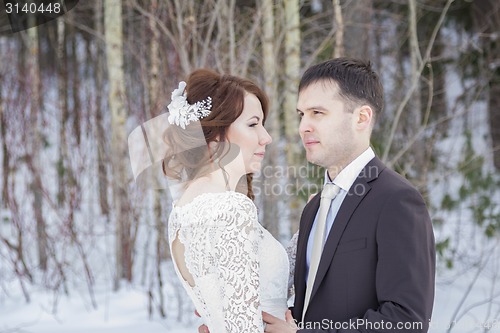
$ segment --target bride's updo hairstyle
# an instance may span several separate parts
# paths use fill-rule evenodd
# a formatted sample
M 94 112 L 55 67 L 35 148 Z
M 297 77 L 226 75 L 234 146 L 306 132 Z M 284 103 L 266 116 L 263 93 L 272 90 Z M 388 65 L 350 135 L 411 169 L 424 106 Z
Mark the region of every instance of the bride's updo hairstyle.
M 250 80 L 226 74 L 222 75 L 208 69 L 197 69 L 190 74 L 186 85 L 187 103 L 192 104 L 211 98 L 212 107 L 209 115 L 201 119 L 197 128 L 193 130 L 190 125 L 184 129 L 174 125 L 168 127 L 164 134 L 164 140 L 168 147 L 168 152 L 163 161 L 163 171 L 166 176 L 182 182 L 196 179 L 213 171 L 210 167 L 211 162 L 218 164 L 230 155 L 235 155 L 229 148 L 227 137 L 228 128 L 242 113 L 244 106 L 244 98 L 247 93 L 255 95 L 260 101 L 264 115 L 263 122 L 265 122 L 268 112 L 268 100 L 266 94 L 255 84 Z M 252 188 L 252 182 L 253 174 L 246 174 L 247 195 L 252 201 L 255 197 Z M 201 126 L 205 142 L 194 142 L 200 140 L 200 136 L 193 132 L 199 129 L 200 124 Z M 228 163 L 223 163 L 218 166 L 223 169 L 223 165 Z

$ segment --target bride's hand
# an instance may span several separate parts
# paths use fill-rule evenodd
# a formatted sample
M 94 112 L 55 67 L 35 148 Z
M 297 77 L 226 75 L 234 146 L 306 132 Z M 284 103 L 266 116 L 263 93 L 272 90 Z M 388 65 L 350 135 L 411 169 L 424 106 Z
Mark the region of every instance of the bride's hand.
M 287 310 L 285 317 L 286 321 L 284 321 L 267 313 L 263 311 L 262 315 L 263 320 L 266 324 L 264 333 L 293 333 L 297 332 L 298 328 L 292 315 L 290 310 Z
M 207 326 L 205 325 L 201 325 L 200 327 L 199 325 L 198 332 L 201 333 L 210 333 L 210 332 Z

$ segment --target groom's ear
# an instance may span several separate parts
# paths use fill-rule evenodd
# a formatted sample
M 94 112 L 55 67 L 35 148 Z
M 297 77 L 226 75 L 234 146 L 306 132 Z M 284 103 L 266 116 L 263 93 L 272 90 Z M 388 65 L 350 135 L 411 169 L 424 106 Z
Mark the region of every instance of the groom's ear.
M 356 122 L 355 125 L 357 129 L 361 130 L 370 129 L 373 119 L 373 111 L 371 107 L 367 105 L 364 105 L 354 111 L 354 118 Z

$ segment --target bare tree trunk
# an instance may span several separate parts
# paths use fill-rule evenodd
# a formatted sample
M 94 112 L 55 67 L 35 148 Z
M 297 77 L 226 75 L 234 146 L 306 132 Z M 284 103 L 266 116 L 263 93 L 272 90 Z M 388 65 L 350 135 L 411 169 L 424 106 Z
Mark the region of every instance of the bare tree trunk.
M 421 110 L 420 121 L 421 121 L 420 128 L 415 128 L 415 133 L 413 138 L 409 138 L 408 142 L 414 141 L 414 143 L 408 151 L 408 155 L 415 160 L 416 179 L 412 180 L 422 194 L 424 198 L 428 197 L 428 179 L 435 165 L 434 161 L 435 147 L 436 141 L 441 139 L 448 131 L 449 122 L 446 121 L 438 123 L 430 136 L 421 137 L 422 132 L 431 123 L 436 121 L 449 113 L 447 105 L 446 88 L 446 70 L 444 62 L 445 56 L 444 54 L 446 41 L 443 40 L 443 36 L 440 31 L 436 36 L 434 46 L 431 51 L 431 56 L 422 74 L 419 93 Z M 424 50 L 426 45 L 422 45 L 432 34 L 432 24 L 438 17 L 437 13 L 426 13 L 417 15 L 416 20 L 418 41 L 420 41 L 419 49 Z M 414 140 L 419 136 L 418 140 Z
M 289 0 L 285 2 L 285 85 L 283 110 L 285 110 L 285 136 L 287 144 L 287 162 L 289 169 L 297 171 L 302 162 L 301 156 L 302 154 L 298 132 L 298 118 L 296 114 L 297 90 L 300 79 L 300 47 L 301 43 L 300 28 L 300 8 L 298 0 Z M 295 232 L 298 228 L 300 213 L 299 195 L 295 194 L 287 196 L 287 200 L 288 208 L 290 213 L 289 218 L 291 222 L 291 231 Z M 290 172 L 288 179 L 291 184 L 295 185 L 299 184 L 298 172 Z
M 417 29 L 417 7 L 416 0 L 408 0 L 409 11 L 408 15 L 409 25 L 410 59 L 411 68 L 410 70 L 411 82 L 416 82 L 416 84 L 412 98 L 408 105 L 409 114 L 405 125 L 406 129 L 406 136 L 410 139 L 418 132 L 422 123 L 422 110 L 421 91 L 420 87 L 421 83 L 421 73 L 418 69 L 421 67 L 422 59 L 418 38 Z M 419 140 L 412 146 L 412 155 L 411 167 L 418 174 L 412 175 L 413 181 L 417 183 L 417 187 L 422 187 L 421 180 L 421 172 L 424 168 L 423 165 L 425 162 L 424 154 L 425 150 L 425 140 Z
M 177 52 L 179 56 L 179 60 L 183 71 L 186 74 L 191 72 L 191 65 L 186 40 L 187 39 L 186 32 L 184 26 L 184 22 L 187 21 L 183 15 L 183 12 L 181 8 L 180 0 L 174 0 L 175 10 L 175 14 L 170 17 L 175 21 L 177 30 L 178 38 L 175 45 L 177 46 Z
M 31 186 L 34 195 L 33 206 L 33 210 L 36 222 L 37 240 L 39 265 L 41 270 L 46 271 L 48 262 L 46 224 L 43 215 L 42 207 L 43 191 L 43 187 L 39 170 L 41 164 L 40 159 L 40 152 L 42 139 L 41 134 L 41 115 L 43 107 L 42 103 L 39 61 L 38 27 L 28 29 L 28 43 L 30 64 L 29 65 L 29 73 L 31 93 L 30 114 L 30 126 L 33 131 L 30 138 L 30 151 L 27 155 L 27 163 L 33 178 Z
M 473 13 L 473 18 L 477 29 L 480 34 L 482 41 L 484 53 L 484 72 L 488 74 L 488 85 L 489 89 L 488 100 L 488 106 L 489 124 L 492 142 L 493 154 L 493 161 L 496 169 L 500 171 L 500 66 L 498 62 L 500 58 L 500 37 L 497 35 L 500 30 L 500 2 L 493 0 L 477 0 L 472 3 Z
M 266 126 L 274 142 L 267 147 L 268 153 L 266 156 L 267 160 L 264 171 L 261 175 L 262 183 L 263 198 L 262 202 L 264 215 L 262 222 L 263 226 L 272 234 L 278 238 L 279 229 L 279 207 L 280 199 L 285 197 L 284 192 L 273 193 L 274 188 L 281 188 L 279 184 L 280 180 L 276 175 L 276 172 L 280 166 L 280 161 L 279 157 L 282 151 L 280 142 L 279 101 L 277 91 L 277 69 L 276 56 L 277 52 L 275 44 L 275 29 L 274 6 L 272 0 L 262 0 L 260 6 L 263 17 L 262 53 L 263 65 L 263 71 L 265 74 L 265 88 L 266 92 L 269 97 L 270 107 L 269 113 L 266 122 Z M 272 171 L 267 173 L 265 168 Z
M 335 58 L 343 56 L 345 52 L 344 47 L 344 25 L 341 6 L 340 5 L 340 0 L 333 0 L 334 17 L 334 21 L 336 30 L 335 35 L 335 45 L 333 55 L 334 59 Z
M 163 279 L 162 268 L 161 264 L 166 256 L 166 249 L 168 249 L 166 238 L 166 228 L 161 218 L 161 193 L 159 190 L 155 190 L 155 197 L 154 216 L 156 224 L 157 235 L 156 248 L 156 273 L 159 303 L 158 306 L 158 310 L 162 318 L 166 318 L 165 298 L 164 300 Z
M 73 102 L 71 115 L 72 121 L 73 134 L 76 139 L 77 146 L 81 145 L 80 144 L 81 138 L 81 128 L 80 124 L 81 116 L 81 105 L 79 93 L 80 91 L 80 64 L 78 60 L 77 48 L 76 27 L 73 25 L 69 25 L 69 33 L 71 49 L 71 68 L 73 73 L 71 81 L 72 96 Z M 70 11 L 65 15 L 74 16 L 74 11 Z
M 116 230 L 116 271 L 115 290 L 119 289 L 119 279 L 123 278 L 132 281 L 132 252 L 131 229 L 131 219 L 129 215 L 129 203 L 127 189 L 128 185 L 126 165 L 128 158 L 125 125 L 127 114 L 124 103 L 125 86 L 124 81 L 123 56 L 122 9 L 122 0 L 109 0 L 104 2 L 105 24 L 105 34 L 109 89 L 109 106 L 111 113 L 111 128 L 112 132 L 111 145 L 111 162 L 113 173 L 113 200 L 115 212 Z
M 10 169 L 9 164 L 10 164 L 8 152 L 7 141 L 7 124 L 3 101 L 2 97 L 2 93 L 0 91 L 0 131 L 2 146 L 2 172 L 3 170 L 2 179 L 2 197 L 1 195 L 2 208 L 6 208 L 9 200 L 8 182 L 9 182 Z M 0 86 L 2 86 L 3 80 L 2 74 L 0 71 Z
M 63 20 L 57 21 L 58 27 L 58 47 L 57 51 L 58 63 L 58 91 L 61 114 L 61 119 L 59 133 L 59 157 L 57 165 L 58 169 L 58 193 L 57 198 L 59 207 L 64 204 L 66 195 L 65 190 L 65 186 L 67 183 L 67 171 L 70 169 L 67 167 L 68 145 L 66 137 L 66 126 L 69 118 L 68 99 L 68 95 L 67 91 L 68 85 L 67 60 L 66 43 L 67 42 L 65 24 Z
M 345 28 L 344 29 L 344 34 L 347 38 L 344 39 L 345 55 L 356 58 L 365 59 L 369 59 L 370 57 L 369 53 L 370 37 L 370 27 L 373 3 L 373 0 L 359 0 L 357 1 L 347 1 L 345 7 L 343 18 Z
M 107 163 L 106 154 L 107 141 L 104 129 L 104 123 L 102 105 L 102 94 L 104 86 L 104 49 L 102 41 L 98 39 L 96 41 L 97 50 L 95 55 L 96 61 L 95 65 L 96 69 L 95 81 L 96 85 L 95 106 L 95 126 L 97 141 L 97 168 L 99 188 L 99 201 L 102 215 L 109 216 L 110 211 L 108 199 L 108 178 L 106 166 Z M 94 19 L 96 26 L 96 30 L 99 35 L 104 35 L 103 18 L 102 14 L 103 10 L 103 5 L 102 0 L 95 0 L 94 7 Z
M 159 52 L 160 50 L 160 33 L 156 24 L 155 16 L 154 18 L 153 16 L 148 18 L 149 29 L 151 33 L 150 56 L 150 60 L 149 87 L 149 106 L 146 110 L 146 116 L 148 120 L 156 116 L 156 114 L 153 114 L 152 110 L 155 109 L 159 100 L 160 88 L 160 73 L 161 61 Z M 151 0 L 150 8 L 153 14 L 159 5 L 158 0 Z
M 221 5 L 221 10 L 217 20 L 219 32 L 217 37 L 220 41 L 221 57 L 217 59 L 219 70 L 223 72 L 227 72 L 230 74 L 237 75 L 237 69 L 235 64 L 236 60 L 236 46 L 234 24 L 235 26 L 234 18 L 235 0 L 231 0 L 227 1 L 223 1 Z
M 154 194 L 154 221 L 156 228 L 156 272 L 158 292 L 159 301 L 158 310 L 162 318 L 166 317 L 165 304 L 163 286 L 163 280 L 161 264 L 166 255 L 165 250 L 168 248 L 166 238 L 166 231 L 165 224 L 162 220 L 161 207 L 161 201 L 164 196 L 162 191 L 157 189 L 158 182 L 157 175 L 153 175 L 152 184 L 155 184 Z M 155 22 L 154 18 L 149 18 L 149 27 L 152 34 L 150 50 L 151 54 L 150 63 L 151 63 L 149 93 L 149 105 L 147 114 L 147 118 L 150 119 L 157 115 L 151 112 L 155 107 L 159 101 L 160 86 L 159 82 L 160 74 L 161 60 L 159 56 L 160 34 Z M 151 12 L 155 13 L 155 10 L 158 6 L 158 0 L 151 0 Z
M 500 69 L 496 69 L 495 77 L 489 83 L 488 109 L 489 113 L 490 127 L 490 131 L 492 139 L 493 155 L 493 159 L 496 170 L 500 170 Z M 497 55 L 497 59 L 500 57 Z

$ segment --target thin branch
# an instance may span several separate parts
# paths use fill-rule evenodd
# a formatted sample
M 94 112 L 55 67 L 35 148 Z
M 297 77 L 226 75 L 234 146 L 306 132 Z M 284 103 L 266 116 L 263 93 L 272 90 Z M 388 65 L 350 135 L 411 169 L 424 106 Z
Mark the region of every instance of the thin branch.
M 255 15 L 254 22 L 251 29 L 249 34 L 250 36 L 247 43 L 247 50 L 253 50 L 254 48 L 255 37 L 257 36 L 257 31 L 261 24 L 262 11 L 260 10 L 259 9 Z M 244 59 L 241 72 L 238 74 L 244 77 L 248 76 L 247 75 L 248 68 L 251 57 L 250 52 L 247 57 Z
M 428 64 L 431 74 L 431 78 L 429 81 L 429 97 L 427 105 L 423 123 L 420 127 L 416 134 L 409 140 L 407 142 L 403 148 L 395 155 L 391 161 L 386 164 L 391 167 L 396 163 L 398 159 L 402 157 L 417 141 L 429 126 L 428 125 L 433 98 L 433 87 L 432 70 L 432 66 Z M 433 124 L 434 126 L 449 120 L 454 116 L 445 116 L 437 121 Z
M 219 12 L 220 12 L 220 7 L 223 0 L 220 0 L 216 2 L 216 3 L 211 15 L 210 20 L 203 44 L 203 48 L 201 57 L 202 61 L 200 63 L 201 67 L 205 67 L 207 58 L 209 51 L 209 46 L 212 42 L 212 38 L 211 38 Z
M 385 148 L 382 158 L 383 161 L 387 161 L 388 156 L 392 145 L 400 118 L 403 110 L 409 101 L 418 84 L 418 81 L 424 68 L 426 64 L 430 58 L 431 51 L 438 33 L 444 21 L 444 19 L 450 7 L 454 0 L 448 0 L 445 6 L 435 27 L 426 50 L 424 59 L 423 59 L 417 72 L 420 75 L 417 75 L 413 78 L 411 86 L 397 110 L 394 119 L 388 141 Z
M 482 272 L 485 268 L 490 256 L 491 256 L 492 252 L 489 252 L 485 260 L 481 264 L 481 262 L 477 264 L 477 269 L 476 273 L 471 281 L 467 287 L 464 293 L 455 310 L 452 315 L 450 322 L 451 323 L 449 327 L 446 332 L 449 333 L 455 325 L 457 321 L 461 319 L 466 312 L 463 311 L 459 314 L 460 309 L 462 308 L 466 300 L 473 288 Z

